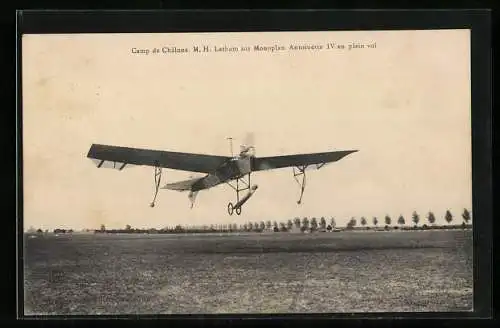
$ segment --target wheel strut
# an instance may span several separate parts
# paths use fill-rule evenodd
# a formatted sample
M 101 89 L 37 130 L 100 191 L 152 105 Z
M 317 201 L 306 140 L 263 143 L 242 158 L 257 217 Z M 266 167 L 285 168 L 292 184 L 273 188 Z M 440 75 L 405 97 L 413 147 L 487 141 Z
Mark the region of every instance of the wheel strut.
M 229 215 L 232 215 L 235 211 L 237 215 L 241 215 L 243 202 L 244 203 L 250 197 L 248 196 L 244 196 L 241 200 L 240 197 L 240 192 L 251 189 L 250 180 L 250 173 L 248 173 L 248 182 L 243 179 L 245 178 L 239 178 L 235 179 L 236 181 L 236 186 L 232 185 L 231 183 L 227 182 L 227 184 L 235 190 L 236 194 L 236 202 L 235 204 L 229 203 L 228 206 L 228 211 Z M 240 184 L 241 181 L 241 186 Z
M 302 167 L 297 167 L 298 171 L 297 173 L 295 170 L 295 166 L 293 169 L 294 178 L 300 186 L 301 190 L 299 199 L 297 202 L 297 204 L 301 204 L 302 198 L 304 193 L 306 182 L 306 174 L 305 172 L 306 166 Z M 299 176 L 302 175 L 302 181 L 297 180 L 297 176 Z
M 150 205 L 150 207 L 154 207 L 159 187 L 161 181 L 162 169 L 161 167 L 155 167 L 154 175 L 155 185 L 155 191 L 153 200 Z

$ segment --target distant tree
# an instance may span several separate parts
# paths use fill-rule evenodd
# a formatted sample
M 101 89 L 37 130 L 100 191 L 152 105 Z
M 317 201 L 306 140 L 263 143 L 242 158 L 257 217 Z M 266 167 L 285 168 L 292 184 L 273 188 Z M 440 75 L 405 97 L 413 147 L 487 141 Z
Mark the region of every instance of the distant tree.
M 367 224 L 366 218 L 365 217 L 361 217 L 360 222 L 363 227 Z
M 278 225 L 277 221 L 274 221 L 273 224 L 273 230 L 274 228 L 278 229 L 279 225 Z
M 272 224 L 270 220 L 269 220 L 267 221 L 266 222 L 266 229 L 270 230 L 272 226 Z
M 294 220 L 294 224 L 296 228 L 300 229 L 301 223 L 301 221 L 299 217 L 296 217 Z
M 401 214 L 398 218 L 397 224 L 398 223 L 399 225 L 403 225 L 405 224 L 405 220 L 403 216 Z
M 251 231 L 253 230 L 253 224 L 254 223 L 250 222 L 246 225 L 248 226 L 248 230 Z
M 287 222 L 287 229 L 290 230 L 293 228 L 293 222 L 290 218 Z
M 265 229 L 265 225 L 264 221 L 261 221 L 260 226 L 259 225 L 260 230 L 264 230 Z
M 415 226 L 415 228 L 418 224 L 420 219 L 419 216 L 415 210 L 412 215 L 412 221 L 414 222 Z
M 447 210 L 445 215 L 445 219 L 448 224 L 450 224 L 452 222 L 453 218 L 453 217 L 450 211 L 448 210 Z
M 286 231 L 286 224 L 282 222 L 279 223 L 280 227 L 280 231 Z
M 326 221 L 324 217 L 321 217 L 320 222 L 320 228 L 322 229 L 326 229 L 326 225 L 327 225 Z
M 302 226 L 306 231 L 309 227 L 309 221 L 307 217 L 304 217 L 302 220 Z
M 259 226 L 260 226 L 258 222 L 254 222 L 253 228 L 254 226 L 254 231 L 258 231 L 259 230 Z
M 350 228 L 351 229 L 355 227 L 357 223 L 356 219 L 353 217 L 352 217 L 347 224 L 347 228 Z
M 130 231 L 131 229 L 131 227 L 128 223 L 125 228 L 126 231 Z
M 35 231 L 38 233 L 43 233 L 43 232 L 40 228 Z
M 310 222 L 311 228 L 313 230 L 317 230 L 318 226 L 318 223 L 316 217 L 313 217 L 311 220 L 311 224 Z
M 243 226 L 243 230 L 246 231 L 248 231 L 248 225 L 246 222 Z
M 433 212 L 431 210 L 428 214 L 427 219 L 429 223 L 429 224 L 434 225 L 436 218 L 435 220 L 435 216 Z
M 336 222 L 334 217 L 331 217 L 330 224 L 332 227 L 333 229 L 336 225 Z
M 377 226 L 378 225 L 378 221 L 377 217 L 373 217 L 372 221 L 374 226 Z
M 463 220 L 465 224 L 468 224 L 471 219 L 471 216 L 469 211 L 465 208 L 464 209 L 462 215 Z
M 391 221 L 392 221 L 389 215 L 386 215 L 384 219 L 385 220 L 385 224 L 388 226 L 391 225 Z
M 106 229 L 105 225 L 103 224 L 101 224 L 100 229 L 100 231 L 105 231 Z

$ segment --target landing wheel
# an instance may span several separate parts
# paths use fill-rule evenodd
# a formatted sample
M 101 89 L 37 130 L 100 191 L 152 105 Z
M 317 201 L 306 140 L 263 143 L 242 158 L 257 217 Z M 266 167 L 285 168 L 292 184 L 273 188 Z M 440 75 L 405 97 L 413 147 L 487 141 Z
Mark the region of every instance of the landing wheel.
M 227 206 L 228 214 L 231 215 L 233 214 L 233 205 L 230 201 L 230 203 L 228 203 L 228 208 Z M 240 211 L 241 213 L 241 210 Z
M 242 210 L 241 206 L 239 207 L 235 210 L 237 215 L 240 215 Z

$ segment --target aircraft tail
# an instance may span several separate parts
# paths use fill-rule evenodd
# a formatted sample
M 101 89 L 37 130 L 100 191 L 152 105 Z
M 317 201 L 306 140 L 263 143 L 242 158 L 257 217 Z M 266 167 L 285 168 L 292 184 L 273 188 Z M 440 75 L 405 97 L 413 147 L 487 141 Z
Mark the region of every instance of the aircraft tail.
M 186 180 L 166 184 L 162 189 L 166 189 L 180 191 L 186 191 L 191 190 L 192 185 L 198 181 L 203 178 L 197 177 L 199 178 L 194 178 Z

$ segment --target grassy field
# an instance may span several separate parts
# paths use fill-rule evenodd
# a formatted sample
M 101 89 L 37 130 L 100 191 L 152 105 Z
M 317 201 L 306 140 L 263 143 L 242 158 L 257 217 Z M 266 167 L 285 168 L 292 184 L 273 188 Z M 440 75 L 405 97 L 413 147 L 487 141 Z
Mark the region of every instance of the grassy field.
M 25 314 L 166 314 L 189 313 L 274 313 L 422 311 L 472 311 L 472 231 L 443 231 L 351 232 L 304 234 L 274 233 L 267 234 L 139 235 L 74 234 L 57 236 L 49 234 L 25 239 Z

